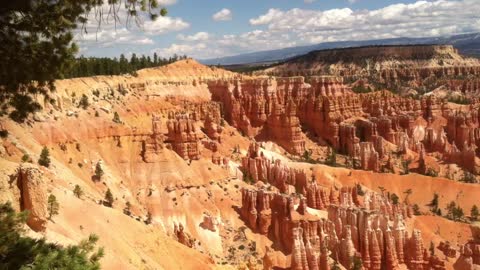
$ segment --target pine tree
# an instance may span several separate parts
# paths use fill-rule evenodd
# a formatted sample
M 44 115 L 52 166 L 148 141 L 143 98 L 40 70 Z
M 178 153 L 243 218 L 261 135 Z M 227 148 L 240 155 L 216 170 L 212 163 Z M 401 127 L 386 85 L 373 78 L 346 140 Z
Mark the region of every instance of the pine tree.
M 84 110 L 87 109 L 90 104 L 89 103 L 88 97 L 84 94 L 83 94 L 79 102 L 79 107 L 83 108 Z
M 104 174 L 104 172 L 100 162 L 97 162 L 95 170 L 95 175 L 98 180 L 102 180 L 101 179 Z
M 122 121 L 121 121 L 118 113 L 116 112 L 114 112 L 114 116 L 112 121 L 116 123 L 122 123 Z
M 45 167 L 49 167 L 51 162 L 50 157 L 49 151 L 47 147 L 45 145 L 44 148 L 43 148 L 38 161 L 38 164 Z
M 392 201 L 393 206 L 394 205 L 397 205 L 399 202 L 399 197 L 394 193 L 392 193 L 390 197 Z
M 117 17 L 109 13 L 116 11 L 119 6 L 123 6 L 131 17 L 139 17 L 143 14 L 149 15 L 152 20 L 167 13 L 166 9 L 159 7 L 157 0 L 108 1 L 110 11 L 106 10 L 98 11 L 106 1 L 76 0 L 65 0 L 63 1 L 3 1 L 0 11 L 0 24 L 2 28 L 2 36 L 8 36 L 8 38 L 2 38 L 0 53 L 0 84 L 3 88 L 0 95 L 0 108 L 4 113 L 8 113 L 13 120 L 22 122 L 32 113 L 41 109 L 41 105 L 33 97 L 37 94 L 45 95 L 47 101 L 51 99 L 49 95 L 55 88 L 54 79 L 62 78 L 69 73 L 68 69 L 72 67 L 79 47 L 73 42 L 74 32 L 78 27 L 89 23 L 88 15 L 95 9 L 98 15 L 96 19 L 98 24 L 106 21 L 104 16 L 111 16 L 118 22 Z
M 63 246 L 52 243 L 47 243 L 45 239 L 34 239 L 26 236 L 24 228 L 28 214 L 27 212 L 16 213 L 10 203 L 0 204 L 0 268 L 3 269 L 75 269 L 96 270 L 100 270 L 100 260 L 104 254 L 103 248 L 96 249 L 96 244 L 99 236 L 91 235 L 85 240 L 81 241 L 79 245 Z
M 125 206 L 124 211 L 123 209 L 124 214 L 129 215 L 131 214 L 131 203 L 128 201 L 127 201 Z
M 471 209 L 471 215 L 470 213 L 471 218 L 473 221 L 477 221 L 480 215 L 480 213 L 478 207 L 475 205 L 473 205 Z
M 49 219 L 51 220 L 53 216 L 58 215 L 59 213 L 59 204 L 56 198 L 53 194 L 50 194 L 48 198 L 47 211 L 48 209 Z
M 113 205 L 114 199 L 110 189 L 108 189 L 105 194 L 104 204 L 109 207 L 112 207 Z
M 83 191 L 79 185 L 75 185 L 73 192 L 74 194 L 77 198 L 81 198 L 83 195 Z
M 438 206 L 439 202 L 439 197 L 437 193 L 434 193 L 434 196 L 432 200 L 428 205 L 430 207 L 430 211 L 435 214 L 437 213 Z

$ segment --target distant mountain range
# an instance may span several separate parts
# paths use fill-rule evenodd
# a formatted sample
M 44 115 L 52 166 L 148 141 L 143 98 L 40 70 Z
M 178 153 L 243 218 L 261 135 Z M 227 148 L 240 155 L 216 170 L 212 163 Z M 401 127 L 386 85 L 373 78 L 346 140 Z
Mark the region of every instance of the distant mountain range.
M 302 55 L 315 50 L 352 47 L 375 45 L 398 45 L 421 44 L 450 44 L 459 50 L 461 54 L 478 57 L 480 57 L 480 33 L 456 35 L 445 37 L 419 38 L 397 38 L 376 40 L 356 41 L 351 41 L 329 42 L 312 45 L 295 47 L 273 50 L 255 52 L 219 58 L 200 60 L 201 63 L 209 65 L 232 65 L 258 63 L 265 63 L 281 61 L 297 56 Z

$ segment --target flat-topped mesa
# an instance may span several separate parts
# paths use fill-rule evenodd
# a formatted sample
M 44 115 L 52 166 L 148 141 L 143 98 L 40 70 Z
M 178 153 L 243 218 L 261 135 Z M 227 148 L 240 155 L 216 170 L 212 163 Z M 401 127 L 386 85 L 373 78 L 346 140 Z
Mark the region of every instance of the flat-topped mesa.
M 197 129 L 194 121 L 190 119 L 188 115 L 178 115 L 176 116 L 172 113 L 169 114 L 169 119 L 167 122 L 167 130 L 168 128 L 167 138 L 164 142 L 168 143 L 177 154 L 184 159 L 196 160 L 200 158 L 200 153 L 201 143 L 200 145 L 201 136 Z
M 468 78 L 480 75 L 480 62 L 478 59 L 463 57 L 452 45 L 397 45 L 395 46 L 373 46 L 332 49 L 313 51 L 305 55 L 299 56 L 278 65 L 256 72 L 258 74 L 281 76 L 294 72 L 300 75 L 315 74 L 341 76 L 352 78 L 367 78 L 391 86 L 398 86 L 399 81 L 414 86 L 424 85 L 429 87 L 427 79 L 435 78 L 440 79 L 448 79 L 461 77 Z

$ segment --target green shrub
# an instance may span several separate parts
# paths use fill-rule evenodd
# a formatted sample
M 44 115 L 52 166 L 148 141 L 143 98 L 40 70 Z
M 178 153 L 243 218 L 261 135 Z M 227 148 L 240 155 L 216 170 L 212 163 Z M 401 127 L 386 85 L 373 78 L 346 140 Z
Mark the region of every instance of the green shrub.
M 47 147 L 46 146 L 43 148 L 38 161 L 38 164 L 45 167 L 49 167 L 51 162 L 50 157 L 49 151 Z
M 25 236 L 24 230 L 27 217 L 27 212 L 16 213 L 10 203 L 0 204 L 0 269 L 73 269 L 96 270 L 100 270 L 100 260 L 104 254 L 103 248 L 96 249 L 96 243 L 99 237 L 95 235 L 90 235 L 88 239 L 81 241 L 79 245 L 73 245 L 64 247 L 57 244 L 47 243 L 44 238 L 39 239 L 35 239 Z

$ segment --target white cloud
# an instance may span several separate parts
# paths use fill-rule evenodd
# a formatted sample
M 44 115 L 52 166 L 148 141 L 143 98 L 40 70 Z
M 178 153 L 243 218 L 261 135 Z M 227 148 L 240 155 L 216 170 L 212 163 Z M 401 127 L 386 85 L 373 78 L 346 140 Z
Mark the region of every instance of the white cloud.
M 183 30 L 189 27 L 189 23 L 188 23 L 184 21 L 180 18 L 162 17 L 158 17 L 155 21 L 149 20 L 144 23 L 143 28 L 146 34 L 152 35 L 165 34 L 163 33 L 178 31 Z
M 189 24 L 180 18 L 164 17 L 158 17 L 154 22 L 145 16 L 140 15 L 135 22 L 131 17 L 127 22 L 127 15 L 124 7 L 120 6 L 118 13 L 118 18 L 117 25 L 115 25 L 111 15 L 107 15 L 110 9 L 108 4 L 104 4 L 101 9 L 104 15 L 99 29 L 98 22 L 95 16 L 95 12 L 91 12 L 88 18 L 88 22 L 85 26 L 87 33 L 83 33 L 79 30 L 76 31 L 75 40 L 82 48 L 81 53 L 87 53 L 98 48 L 105 48 L 118 46 L 143 45 L 151 45 L 155 43 L 151 36 L 164 34 L 170 32 L 180 31 L 189 27 Z M 177 0 L 163 0 L 159 5 L 165 5 L 174 4 Z
M 197 34 L 191 35 L 186 36 L 182 34 L 177 35 L 177 39 L 184 41 L 204 41 L 209 39 L 210 37 L 209 33 L 205 32 L 198 32 Z
M 232 12 L 228 9 L 225 8 L 216 13 L 212 16 L 213 20 L 218 21 L 227 21 L 232 20 Z
M 161 6 L 166 6 L 176 4 L 177 0 L 157 0 L 158 4 Z
M 304 0 L 304 4 L 305 3 L 309 4 L 314 2 L 317 0 Z
M 256 26 L 265 25 L 270 33 L 288 33 L 300 38 L 299 42 L 305 44 L 328 41 L 374 39 L 380 38 L 433 36 L 469 32 L 480 31 L 477 21 L 480 13 L 480 6 L 477 0 L 450 1 L 446 0 L 439 0 L 435 1 L 420 1 L 410 4 L 396 4 L 375 10 L 353 10 L 349 8 L 322 10 L 293 9 L 285 11 L 277 9 L 271 9 L 266 13 L 250 20 L 250 24 Z
M 262 25 L 267 24 L 275 20 L 279 17 L 283 15 L 283 13 L 281 10 L 271 8 L 273 9 L 269 9 L 267 13 L 258 17 L 259 18 L 250 19 L 249 21 L 251 25 Z
M 152 50 L 151 53 L 152 53 L 156 52 L 159 56 L 166 57 L 167 57 L 171 56 L 175 54 L 180 55 L 185 55 L 189 56 L 193 54 L 192 53 L 200 51 L 204 51 L 207 47 L 208 46 L 204 43 L 191 44 L 177 44 L 175 43 L 165 48 L 160 48 Z
M 212 58 L 248 52 L 273 49 L 335 41 L 380 39 L 400 37 L 416 37 L 439 36 L 470 32 L 480 32 L 480 9 L 479 0 L 437 0 L 433 1 L 419 1 L 409 4 L 395 4 L 372 10 L 358 9 L 351 7 L 325 10 L 307 9 L 292 9 L 288 10 L 270 9 L 263 14 L 249 20 L 250 25 L 254 27 L 252 31 L 240 33 L 229 33 L 222 35 L 215 35 L 205 32 L 199 32 L 189 35 L 179 34 L 176 41 L 171 44 L 154 50 L 164 56 L 168 56 L 177 53 L 199 58 Z M 137 50 L 138 45 L 152 45 L 153 35 L 182 30 L 188 28 L 189 24 L 182 19 L 169 17 L 161 19 L 157 22 L 144 21 L 143 30 L 121 28 L 115 33 L 112 27 L 107 29 L 103 28 L 98 34 L 98 39 L 103 41 L 95 41 L 95 23 L 90 34 L 84 36 L 92 48 L 100 46 L 114 46 L 118 44 L 135 44 Z

